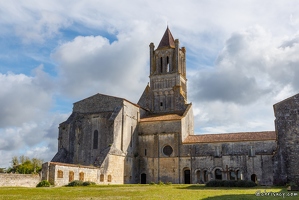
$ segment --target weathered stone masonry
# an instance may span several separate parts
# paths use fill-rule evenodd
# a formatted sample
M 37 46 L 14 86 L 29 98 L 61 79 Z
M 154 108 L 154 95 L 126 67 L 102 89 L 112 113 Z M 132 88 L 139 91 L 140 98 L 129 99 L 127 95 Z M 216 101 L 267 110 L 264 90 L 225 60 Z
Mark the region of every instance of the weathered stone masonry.
M 12 174 L 0 173 L 0 187 L 12 187 L 10 186 L 19 187 L 36 187 L 37 184 L 41 181 L 41 177 L 37 174 L 36 175 L 30 174 Z
M 251 180 L 263 185 L 270 185 L 278 181 L 287 182 L 294 181 L 298 182 L 299 156 L 298 114 L 299 95 L 274 105 L 276 132 L 272 131 L 253 132 L 218 134 L 194 135 L 194 128 L 192 104 L 187 102 L 186 55 L 186 49 L 179 46 L 179 39 L 174 39 L 169 29 L 167 28 L 157 48 L 152 42 L 149 47 L 150 51 L 150 82 L 146 87 L 137 104 L 121 98 L 98 94 L 74 103 L 73 112 L 67 120 L 59 125 L 58 151 L 51 162 L 43 164 L 43 178 L 48 180 L 55 185 L 64 185 L 73 180 L 92 181 L 100 184 L 147 183 L 159 181 L 177 183 L 204 183 L 212 179 L 233 180 Z
M 289 98 L 274 105 L 275 121 L 275 127 L 277 134 L 277 149 L 275 153 L 274 160 L 274 168 L 275 166 L 274 175 L 274 179 L 275 183 L 281 184 L 293 182 L 299 184 L 299 93 Z

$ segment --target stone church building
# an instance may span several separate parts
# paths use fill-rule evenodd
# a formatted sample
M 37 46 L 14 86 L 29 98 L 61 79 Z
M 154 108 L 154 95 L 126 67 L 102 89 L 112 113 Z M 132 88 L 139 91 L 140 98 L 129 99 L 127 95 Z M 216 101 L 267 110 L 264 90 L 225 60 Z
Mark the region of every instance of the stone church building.
M 299 95 L 274 105 L 276 120 L 276 131 L 250 132 L 218 134 L 194 135 L 194 128 L 192 104 L 187 101 L 186 53 L 185 47 L 180 47 L 178 39 L 174 40 L 168 26 L 157 48 L 151 42 L 150 46 L 150 82 L 146 87 L 137 104 L 131 102 L 123 98 L 100 94 L 95 95 L 74 103 L 73 111 L 67 120 L 59 125 L 58 146 L 58 151 L 51 161 L 43 164 L 42 178 L 57 186 L 67 184 L 72 180 L 93 181 L 99 184 L 111 184 L 163 182 L 182 183 L 204 183 L 212 179 L 229 180 L 251 180 L 263 185 L 272 185 L 273 183 L 295 181 L 299 181 L 299 163 L 298 159 L 299 147 L 298 131 L 299 117 Z

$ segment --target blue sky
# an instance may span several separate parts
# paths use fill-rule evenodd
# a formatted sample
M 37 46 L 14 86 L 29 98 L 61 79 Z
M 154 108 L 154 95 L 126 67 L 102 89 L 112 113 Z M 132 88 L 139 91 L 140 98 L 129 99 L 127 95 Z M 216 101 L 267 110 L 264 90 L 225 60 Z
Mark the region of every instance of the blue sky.
M 0 156 L 0 167 L 8 167 L 13 156 L 25 155 L 31 157 L 37 157 L 47 161 L 53 157 L 57 150 L 58 125 L 69 117 L 72 110 L 72 103 L 98 93 L 123 97 L 133 102 L 137 102 L 148 81 L 149 63 L 149 45 L 152 41 L 157 46 L 168 24 L 174 37 L 179 39 L 181 45 L 187 48 L 188 101 L 193 103 L 196 133 L 218 133 L 274 130 L 273 104 L 298 93 L 299 76 L 299 7 L 297 1 L 239 1 L 233 0 L 215 1 L 191 0 L 180 3 L 172 1 L 135 1 L 95 0 L 77 1 L 37 0 L 11 1 L 0 0 Z

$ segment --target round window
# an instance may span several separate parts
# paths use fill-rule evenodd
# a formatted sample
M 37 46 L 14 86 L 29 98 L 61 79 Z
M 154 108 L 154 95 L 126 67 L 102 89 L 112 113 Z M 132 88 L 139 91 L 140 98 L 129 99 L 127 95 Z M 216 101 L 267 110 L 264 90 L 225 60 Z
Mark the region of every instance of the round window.
M 164 155 L 169 156 L 172 154 L 173 150 L 171 146 L 167 145 L 163 148 L 163 151 Z

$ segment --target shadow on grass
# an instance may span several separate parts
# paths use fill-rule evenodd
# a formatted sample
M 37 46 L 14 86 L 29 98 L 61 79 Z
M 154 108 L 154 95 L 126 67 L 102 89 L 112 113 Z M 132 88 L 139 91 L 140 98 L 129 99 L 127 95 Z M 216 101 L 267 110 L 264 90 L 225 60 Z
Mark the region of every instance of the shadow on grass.
M 182 187 L 177 187 L 177 189 L 195 190 L 202 191 L 201 195 L 202 193 L 203 195 L 205 190 L 215 191 L 213 196 L 200 198 L 203 199 L 213 199 L 211 200 L 218 199 L 241 199 L 245 200 L 250 199 L 259 199 L 268 200 L 278 198 L 280 198 L 299 199 L 299 192 L 297 191 L 289 191 L 285 188 L 273 186 L 260 186 L 244 188 L 242 187 L 207 187 L 204 185 L 188 185 L 190 186 Z M 234 190 L 239 191 L 244 191 L 244 194 L 222 194 L 217 195 L 217 193 L 222 193 L 222 191 L 231 191 L 227 193 L 233 193 Z M 247 193 L 250 192 L 250 194 Z M 235 192 L 238 193 L 240 192 Z
M 264 186 L 246 187 L 206 187 L 205 184 L 198 184 L 194 185 L 190 185 L 183 187 L 177 187 L 177 189 L 200 190 L 237 190 L 235 189 L 242 190 L 250 190 L 254 189 L 261 190 L 280 189 L 282 190 L 280 191 L 286 191 L 286 187 L 285 189 L 281 187 L 271 186 Z
M 241 195 L 224 195 L 212 197 L 203 198 L 203 200 L 209 199 L 210 200 L 217 200 L 215 199 L 219 200 L 217 199 L 226 200 L 245 200 L 260 199 L 260 197 L 258 197 L 253 194 L 252 195 L 248 194 L 243 194 Z
M 287 191 L 283 189 L 279 191 L 275 192 L 271 192 L 271 189 L 266 191 L 260 190 L 259 189 L 253 194 L 234 194 L 222 195 L 211 197 L 201 198 L 205 200 L 207 199 L 212 200 L 220 199 L 223 200 L 242 200 L 261 199 L 265 200 L 282 199 L 286 199 L 284 198 L 293 199 L 299 199 L 299 193 L 295 191 Z

